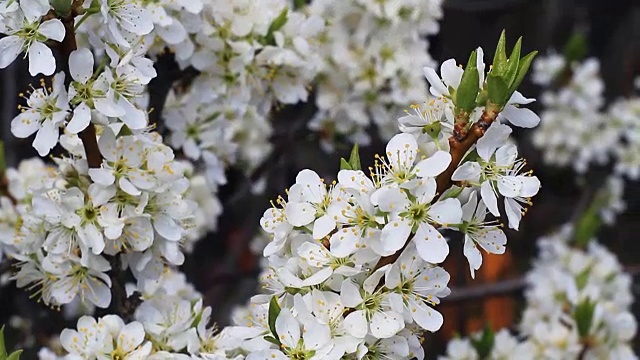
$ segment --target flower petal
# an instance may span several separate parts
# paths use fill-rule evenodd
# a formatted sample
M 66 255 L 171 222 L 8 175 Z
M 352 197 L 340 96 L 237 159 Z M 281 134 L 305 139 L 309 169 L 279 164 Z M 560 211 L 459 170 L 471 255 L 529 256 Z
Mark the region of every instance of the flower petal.
M 457 66 L 455 59 L 449 59 L 442 63 L 441 68 L 441 73 L 442 79 L 447 86 L 452 88 L 457 89 L 459 85 L 463 75 L 464 71 L 461 67 Z
M 499 210 L 497 204 L 497 198 L 491 186 L 490 181 L 485 181 L 481 186 L 480 192 L 483 201 L 491 213 L 495 216 L 500 216 Z
M 309 224 L 315 220 L 315 215 L 316 211 L 312 204 L 306 203 L 299 202 L 299 203 L 288 203 L 285 209 L 285 214 L 290 224 L 297 227 L 300 226 L 304 226 Z
M 52 75 L 56 68 L 55 58 L 54 58 L 51 50 L 47 46 L 40 42 L 34 41 L 29 48 L 28 52 L 29 62 L 29 71 L 31 76 L 35 76 L 40 73 L 46 76 Z
M 365 314 L 364 310 L 358 310 L 351 313 L 344 319 L 343 324 L 348 334 L 359 339 L 363 339 L 367 335 L 368 329 L 368 323 Z
M 288 347 L 296 348 L 300 339 L 301 334 L 300 329 L 300 325 L 289 309 L 285 308 L 280 311 L 277 317 L 275 324 L 276 331 L 282 344 Z
M 528 128 L 532 128 L 537 126 L 540 122 L 539 116 L 529 109 L 523 108 L 519 108 L 512 105 L 507 105 L 498 117 L 500 121 L 502 117 L 505 118 L 512 124 L 519 127 Z
M 481 166 L 476 162 L 465 162 L 457 168 L 454 172 L 452 176 L 452 181 L 469 181 L 478 182 L 480 178 L 482 171 Z
M 7 36 L 0 39 L 0 69 L 6 68 L 8 66 L 13 62 L 22 51 L 24 42 L 20 37 L 16 36 Z
M 424 223 L 419 226 L 413 239 L 418 253 L 422 259 L 429 263 L 436 264 L 443 262 L 449 254 L 449 247 L 446 240 L 431 224 Z
M 74 51 L 70 54 L 69 61 L 69 70 L 73 79 L 83 84 L 87 83 L 87 81 L 91 78 L 93 74 L 94 58 L 92 53 L 89 49 L 85 48 L 81 48 Z
M 522 95 L 519 91 L 515 91 L 512 95 L 510 99 L 508 100 L 508 104 L 515 104 L 522 105 L 531 103 L 537 100 L 534 98 L 527 98 Z
M 11 131 L 13 135 L 19 138 L 26 138 L 30 136 L 37 131 L 40 127 L 40 114 L 34 110 L 25 110 L 13 119 L 11 123 Z
M 58 143 L 59 135 L 59 131 L 58 127 L 53 124 L 50 120 L 46 120 L 42 123 L 42 127 L 39 129 L 33 142 L 33 146 L 38 152 L 40 156 L 46 156 L 50 151 Z
M 56 40 L 54 41 L 62 42 L 65 36 L 65 29 L 63 23 L 58 19 L 52 19 L 45 21 L 39 26 L 38 31 L 39 34 L 43 35 L 49 39 Z
M 404 322 L 399 314 L 392 311 L 377 311 L 372 316 L 370 325 L 371 333 L 374 337 L 381 339 L 385 338 L 389 338 L 393 336 L 399 332 L 404 326 Z
M 519 178 L 521 177 L 511 176 L 502 176 L 498 179 L 497 184 L 498 190 L 502 195 L 506 197 L 511 198 L 515 197 L 519 195 L 523 186 L 522 182 Z
M 451 156 L 449 152 L 443 151 L 438 151 L 430 157 L 426 159 L 419 162 L 416 166 L 416 173 L 418 177 L 434 177 L 440 174 L 445 171 L 451 162 Z
M 491 157 L 496 149 L 504 144 L 506 140 L 509 136 L 513 130 L 509 126 L 502 124 L 498 122 L 494 122 L 485 133 L 483 137 L 478 140 L 477 144 L 477 148 L 478 154 L 482 159 L 486 161 L 490 161 Z
M 472 278 L 475 278 L 475 270 L 479 269 L 482 263 L 482 256 L 475 243 L 469 235 L 465 235 L 465 240 L 463 250 L 464 255 L 467 259 L 470 267 L 470 271 Z
M 400 133 L 391 138 L 386 147 L 386 155 L 393 169 L 397 169 L 400 167 L 407 168 L 413 165 L 416 160 L 418 147 L 416 140 L 413 135 L 406 133 Z
M 83 102 L 74 109 L 72 118 L 67 125 L 66 128 L 67 131 L 73 134 L 77 134 L 86 128 L 89 124 L 91 120 L 91 111 L 89 107 Z
M 428 331 L 434 332 L 440 329 L 443 323 L 443 317 L 440 313 L 424 303 L 417 302 L 415 299 L 410 299 L 408 304 L 411 315 L 413 319 L 419 326 Z
M 424 75 L 427 80 L 431 86 L 430 90 L 431 94 L 437 97 L 442 96 L 449 96 L 449 92 L 447 88 L 442 81 L 433 68 L 427 67 L 423 68 Z
M 384 253 L 378 255 L 386 256 L 394 253 L 404 246 L 411 232 L 411 225 L 408 219 L 399 218 L 392 220 L 384 226 L 381 233 L 381 237 Z

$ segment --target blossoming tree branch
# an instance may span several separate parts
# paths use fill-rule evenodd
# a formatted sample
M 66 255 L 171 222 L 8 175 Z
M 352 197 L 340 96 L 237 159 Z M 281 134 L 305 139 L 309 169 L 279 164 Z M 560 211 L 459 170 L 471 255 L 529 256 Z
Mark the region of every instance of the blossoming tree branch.
M 226 181 L 223 164 L 239 159 L 255 166 L 263 156 L 256 137 L 275 104 L 306 102 L 310 85 L 318 76 L 319 106 L 323 118 L 309 124 L 314 127 L 341 116 L 330 111 L 336 102 L 325 89 L 345 79 L 330 79 L 335 60 L 316 65 L 324 44 L 354 22 L 349 5 L 343 5 L 344 14 L 335 15 L 337 2 L 319 1 L 301 9 L 279 0 L 137 2 L 128 0 L 11 0 L 0 3 L 0 69 L 8 66 L 22 53 L 28 58 L 30 74 L 49 76 L 24 94 L 20 114 L 10 123 L 13 136 L 33 139 L 33 146 L 43 158 L 60 146 L 63 156 L 52 156 L 53 166 L 34 158 L 6 171 L 8 198 L 3 198 L 2 209 L 14 227 L 11 238 L 3 239 L 0 251 L 17 263 L 13 280 L 36 299 L 56 309 L 80 304 L 89 313 L 100 307 L 108 315 L 80 317 L 76 329 L 65 329 L 59 336 L 64 355 L 43 348 L 40 358 L 101 359 L 330 359 L 423 358 L 422 334 L 439 330 L 444 320 L 435 307 L 449 292 L 449 273 L 439 265 L 449 256 L 448 232 L 464 233 L 464 250 L 472 277 L 482 264 L 482 250 L 501 255 L 507 242 L 501 222 L 516 230 L 540 184 L 510 141 L 511 126 L 534 128 L 541 119 L 523 106 L 533 101 L 517 91 L 537 53 L 521 55 L 521 40 L 508 52 L 503 32 L 491 65 L 486 67 L 482 48 L 473 51 L 463 68 L 453 58 L 442 63 L 439 73 L 432 66 L 422 69 L 432 93 L 399 119 L 383 155 L 377 157 L 368 172 L 363 171 L 356 147 L 333 181 L 325 181 L 311 169 L 301 170 L 292 186 L 267 209 L 259 223 L 271 237 L 263 253 L 268 268 L 262 279 L 265 291 L 253 297 L 243 316 L 235 316 L 233 326 L 217 329 L 209 324 L 211 310 L 178 270 L 192 246 L 209 224 L 207 219 L 218 205 L 210 193 Z M 171 88 L 163 115 L 170 134 L 164 139 L 149 122 L 146 93 L 156 74 L 154 59 L 171 50 L 180 66 L 197 70 L 189 86 Z M 384 82 L 376 82 L 376 70 L 369 69 L 366 77 L 345 85 L 362 105 L 361 112 L 393 117 L 397 95 L 411 91 L 402 71 L 390 72 Z M 417 21 L 411 41 L 433 30 L 424 8 L 398 10 L 398 19 L 373 23 L 392 27 L 399 20 Z M 386 12 L 359 0 L 354 12 L 384 20 Z M 379 109 L 372 103 L 396 78 L 404 80 Z M 363 91 L 370 83 L 380 87 L 380 93 Z M 331 48 L 325 60 L 342 53 Z M 385 57 L 394 49 L 378 48 Z M 420 74 L 419 66 L 407 72 Z M 58 64 L 52 50 L 59 52 Z

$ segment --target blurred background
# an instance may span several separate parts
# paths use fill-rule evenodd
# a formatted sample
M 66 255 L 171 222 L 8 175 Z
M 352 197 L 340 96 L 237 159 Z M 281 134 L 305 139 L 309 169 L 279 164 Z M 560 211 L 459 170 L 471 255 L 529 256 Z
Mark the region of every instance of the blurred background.
M 482 46 L 487 54 L 493 54 L 496 40 L 503 28 L 507 30 L 509 48 L 521 34 L 524 38 L 523 53 L 538 49 L 542 54 L 551 49 L 562 49 L 575 32 L 582 32 L 587 38 L 588 55 L 600 59 L 607 102 L 634 92 L 634 78 L 640 75 L 640 0 L 445 0 L 440 32 L 430 39 L 430 53 L 439 63 L 451 57 L 463 62 L 474 47 Z M 213 317 L 220 327 L 228 324 L 230 312 L 256 292 L 260 258 L 252 252 L 251 245 L 259 226 L 258 221 L 269 202 L 295 181 L 295 175 L 304 167 L 311 167 L 327 179 L 332 179 L 339 169 L 339 158 L 348 154 L 351 146 L 345 142 L 329 155 L 321 150 L 318 135 L 308 132 L 305 122 L 314 111 L 312 100 L 309 104 L 281 109 L 274 118 L 273 152 L 265 165 L 260 167 L 250 177 L 231 168 L 228 183 L 219 193 L 224 209 L 217 232 L 197 243 L 195 251 L 187 258 L 183 270 L 194 285 L 205 297 L 205 303 L 213 308 Z M 460 241 L 453 241 L 451 254 L 445 266 L 453 275 L 450 285 L 454 290 L 439 309 L 445 313 L 444 329 L 426 340 L 427 356 L 442 354 L 447 340 L 455 334 L 468 334 L 488 324 L 497 329 L 516 325 L 522 305 L 522 277 L 536 253 L 535 240 L 570 220 L 578 213 L 610 170 L 605 167 L 593 170 L 578 178 L 572 170 L 543 166 L 541 156 L 531 143 L 531 132 L 515 130 L 521 155 L 528 160 L 529 166 L 541 180 L 543 186 L 531 210 L 523 220 L 519 232 L 508 231 L 509 246 L 506 256 L 484 256 L 484 264 L 473 282 L 469 279 L 467 262 L 463 255 Z M 630 271 L 640 274 L 640 183 L 629 183 L 625 190 L 626 212 L 619 216 L 616 227 L 604 227 L 599 234 L 600 241 L 617 254 Z M 18 94 L 34 81 L 28 75 L 26 61 L 0 72 L 0 136 L 6 147 L 6 159 L 9 166 L 14 166 L 22 159 L 37 155 L 27 140 L 15 139 L 10 132 L 10 122 L 17 112 Z M 60 312 L 55 312 L 29 299 L 29 294 L 12 286 L 0 287 L 0 324 L 9 323 L 14 314 L 30 320 L 36 340 L 33 349 L 45 342 L 49 335 L 75 323 L 66 321 Z M 170 61 L 159 61 L 157 77 L 151 87 L 162 91 L 169 88 L 173 69 Z M 375 137 L 375 129 L 371 129 L 373 140 L 371 146 L 360 149 L 364 168 L 375 154 L 384 152 L 384 142 Z M 254 195 L 250 190 L 255 179 L 264 179 L 266 186 L 264 194 Z M 526 81 L 521 91 L 529 97 L 538 97 L 540 89 Z M 640 295 L 640 275 L 634 277 L 634 295 Z M 633 314 L 640 315 L 640 306 L 636 303 Z M 640 354 L 640 339 L 635 350 Z

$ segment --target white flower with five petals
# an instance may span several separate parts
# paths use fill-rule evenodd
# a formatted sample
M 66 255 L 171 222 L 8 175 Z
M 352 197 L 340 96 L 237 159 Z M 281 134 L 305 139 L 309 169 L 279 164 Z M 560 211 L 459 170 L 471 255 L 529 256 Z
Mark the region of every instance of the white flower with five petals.
M 64 73 L 60 72 L 54 76 L 51 88 L 48 89 L 44 86 L 33 91 L 27 100 L 27 106 L 21 107 L 21 113 L 12 120 L 11 127 L 11 131 L 16 137 L 25 138 L 37 132 L 36 136 L 33 142 L 33 146 L 38 152 L 40 156 L 46 156 L 57 143 L 59 138 L 59 127 L 63 125 L 68 113 L 68 98 L 64 82 L 65 77 Z
M 505 246 L 507 239 L 504 233 L 499 227 L 495 221 L 485 222 L 486 212 L 486 207 L 483 202 L 478 203 L 477 198 L 477 194 L 474 190 L 466 204 L 462 206 L 463 214 L 460 229 L 465 235 L 463 252 L 469 263 L 472 279 L 475 275 L 475 270 L 479 269 L 482 263 L 482 256 L 477 246 L 479 246 L 487 252 L 495 254 L 503 254 L 505 251 Z
M 458 199 L 452 198 L 432 203 L 436 195 L 436 183 L 434 178 L 429 178 L 420 181 L 415 188 L 410 191 L 404 189 L 394 188 L 384 190 L 379 196 L 380 210 L 390 214 L 389 222 L 382 228 L 381 239 L 381 247 L 374 246 L 374 250 L 379 251 L 384 256 L 393 254 L 404 246 L 410 235 L 414 234 L 412 240 L 416 245 L 418 253 L 423 260 L 432 263 L 440 263 L 446 258 L 449 252 L 449 247 L 446 240 L 433 225 L 446 226 L 450 224 L 456 224 L 460 223 L 462 215 L 461 205 Z
M 51 19 L 41 22 L 41 17 L 49 11 L 49 6 L 37 6 L 43 1 L 20 1 L 22 9 L 13 13 L 11 17 L 3 19 L 4 25 L 7 30 L 7 36 L 0 40 L 0 69 L 5 68 L 11 64 L 21 52 L 27 51 L 29 60 L 29 72 L 33 77 L 40 73 L 48 76 L 54 73 L 56 65 L 51 49 L 44 44 L 49 39 L 60 42 L 64 39 L 65 33 L 65 27 L 59 19 Z M 31 4 L 25 8 L 26 4 Z
M 478 160 L 467 162 L 458 167 L 452 176 L 453 181 L 466 181 L 480 187 L 480 192 L 483 202 L 494 216 L 500 216 L 497 201 L 497 193 L 505 197 L 505 208 L 510 227 L 517 230 L 523 213 L 523 204 L 530 204 L 529 198 L 537 194 L 540 187 L 540 182 L 537 177 L 519 173 L 526 164 L 523 159 L 517 159 L 517 147 L 512 144 L 503 145 L 511 130 L 508 126 L 497 123 L 493 123 L 484 136 L 477 143 Z

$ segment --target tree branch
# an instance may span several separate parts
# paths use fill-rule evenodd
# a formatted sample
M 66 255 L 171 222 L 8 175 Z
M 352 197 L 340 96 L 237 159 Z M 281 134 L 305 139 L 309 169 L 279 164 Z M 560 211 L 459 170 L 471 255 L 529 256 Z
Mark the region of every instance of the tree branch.
M 471 128 L 465 133 L 457 129 L 449 139 L 450 151 L 452 159 L 447 169 L 436 178 L 437 188 L 437 194 L 441 194 L 452 186 L 452 182 L 451 177 L 466 154 L 477 141 L 483 136 L 485 132 L 497 117 L 499 111 L 491 110 L 485 110 L 479 120 L 471 126 Z M 374 268 L 377 269 L 395 262 L 404 250 L 411 239 L 410 237 L 404 247 L 392 255 L 381 258 Z
M 90 122 L 87 128 L 78 134 L 83 144 L 85 151 L 89 168 L 100 168 L 102 161 L 102 157 L 98 145 L 96 131 L 94 124 Z M 68 63 L 71 53 L 77 49 L 77 45 L 74 26 L 74 19 L 77 14 L 75 7 L 68 16 L 60 19 L 65 27 L 65 36 L 61 44 L 61 50 L 63 62 L 63 67 L 66 71 L 67 79 L 69 79 L 69 67 Z

